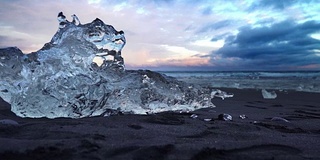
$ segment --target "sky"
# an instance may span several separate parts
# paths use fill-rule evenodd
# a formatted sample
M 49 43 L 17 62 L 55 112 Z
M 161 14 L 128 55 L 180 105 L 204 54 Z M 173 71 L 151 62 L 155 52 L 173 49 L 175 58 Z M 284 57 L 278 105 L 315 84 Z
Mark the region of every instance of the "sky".
M 71 15 L 76 13 L 82 24 L 89 23 L 99 17 L 104 23 L 112 25 L 118 30 L 124 31 L 127 42 L 121 53 L 125 60 L 126 69 L 177 70 L 186 70 L 191 71 L 200 70 L 204 71 L 211 70 L 223 71 L 246 70 L 320 70 L 320 0 L 54 0 L 0 0 L 0 48 L 15 46 L 19 47 L 24 53 L 28 53 L 39 50 L 45 43 L 50 41 L 52 37 L 58 29 L 57 15 L 61 11 L 72 21 Z

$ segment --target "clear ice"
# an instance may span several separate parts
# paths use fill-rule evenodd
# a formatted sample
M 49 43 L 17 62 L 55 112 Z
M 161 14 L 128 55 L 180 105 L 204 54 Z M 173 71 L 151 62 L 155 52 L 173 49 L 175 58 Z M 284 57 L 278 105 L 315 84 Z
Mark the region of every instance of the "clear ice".
M 223 100 L 226 98 L 230 98 L 234 96 L 232 93 L 228 93 L 220 90 L 218 89 L 213 89 L 211 92 L 211 98 L 218 97 L 219 97 Z
M 275 91 L 270 91 L 270 92 L 264 89 L 261 90 L 263 98 L 266 99 L 274 99 L 278 96 L 277 95 Z
M 20 49 L 13 47 L 0 49 L 0 96 L 6 101 L 11 104 L 11 110 L 17 115 L 21 117 L 30 117 L 34 118 L 45 117 L 51 118 L 62 117 L 78 118 L 96 116 L 107 116 L 119 113 L 146 114 L 168 111 L 192 111 L 196 109 L 205 108 L 214 106 L 211 102 L 212 95 L 210 89 L 197 87 L 190 87 L 185 83 L 159 73 L 146 70 L 125 70 L 124 65 L 124 61 L 121 55 L 121 51 L 126 42 L 123 31 L 116 31 L 113 26 L 105 24 L 102 20 L 96 19 L 90 23 L 84 24 L 67 21 L 62 12 L 58 16 L 59 24 L 59 29 L 50 42 L 45 44 L 39 51 L 28 54 L 23 54 Z M 103 59 L 102 65 L 98 65 L 92 61 L 97 56 Z M 114 56 L 111 60 L 104 59 L 105 56 Z M 215 93 L 214 96 L 220 95 Z

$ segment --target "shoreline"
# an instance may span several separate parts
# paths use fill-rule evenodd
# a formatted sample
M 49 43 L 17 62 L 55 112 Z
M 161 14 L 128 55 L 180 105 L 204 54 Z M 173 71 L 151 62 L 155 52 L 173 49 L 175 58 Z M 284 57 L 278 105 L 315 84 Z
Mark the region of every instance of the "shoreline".
M 312 81 L 308 79 L 300 80 L 302 79 L 295 79 L 291 80 L 289 79 L 285 79 L 288 81 L 284 81 L 284 80 L 280 78 L 272 79 L 255 79 L 233 78 L 229 78 L 207 77 L 194 77 L 190 76 L 192 77 L 173 77 L 177 79 L 177 80 L 185 82 L 189 84 L 199 85 L 204 87 L 208 86 L 212 88 L 217 88 L 240 89 L 251 89 L 256 90 L 254 89 L 260 90 L 264 89 L 268 90 L 279 91 L 292 91 L 303 92 L 316 93 L 320 93 L 320 87 L 319 89 L 320 84 L 317 79 L 312 80 Z
M 17 117 L 10 110 L 10 106 L 0 100 L 0 120 L 8 119 L 15 121 L 19 125 L 0 124 L 0 143 L 5 145 L 0 145 L 0 159 L 101 159 L 317 159 L 320 155 L 318 151 L 320 140 L 320 130 L 317 126 L 320 122 L 320 93 L 313 93 L 292 91 L 282 92 L 275 91 L 278 95 L 276 99 L 263 99 L 261 90 L 251 89 L 216 88 L 224 91 L 234 93 L 234 97 L 223 100 L 219 98 L 211 99 L 216 108 L 206 108 L 187 113 L 166 112 L 148 115 L 116 115 L 108 117 L 93 117 L 77 119 L 65 118 L 48 119 L 44 118 L 35 119 Z M 223 121 L 218 119 L 219 115 L 224 113 L 231 115 L 233 121 Z M 197 118 L 191 118 L 192 114 L 196 114 Z M 243 120 L 240 115 L 246 115 Z

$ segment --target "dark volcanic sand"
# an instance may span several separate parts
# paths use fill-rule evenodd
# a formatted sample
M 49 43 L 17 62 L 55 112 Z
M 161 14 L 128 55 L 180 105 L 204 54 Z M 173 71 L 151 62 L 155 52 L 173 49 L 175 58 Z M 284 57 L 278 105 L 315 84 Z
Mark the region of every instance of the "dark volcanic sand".
M 10 111 L 10 106 L 1 100 L 0 107 L 0 120 L 7 119 L 17 121 L 20 125 L 8 125 L 0 124 L 0 160 L 21 159 L 25 160 L 76 159 L 95 159 L 99 160 L 110 159 L 144 159 L 148 160 L 155 159 L 280 159 L 320 159 L 320 93 L 310 93 L 290 91 L 286 92 L 277 92 L 278 97 L 273 100 L 263 99 L 260 90 L 221 89 L 236 94 L 233 98 L 222 100 L 218 98 L 212 99 L 217 108 L 203 109 L 190 113 L 162 113 L 154 115 L 122 115 L 107 117 L 98 117 L 78 119 L 68 119 L 64 118 L 54 119 L 40 118 L 42 119 L 19 118 Z M 233 121 L 225 121 L 217 120 L 218 114 L 227 113 L 233 116 Z M 290 123 L 279 120 L 270 120 L 274 117 L 283 117 Z M 243 113 L 249 118 L 243 119 L 238 117 Z M 198 118 L 190 118 L 190 114 L 197 114 Z M 213 118 L 213 121 L 205 122 L 204 118 Z

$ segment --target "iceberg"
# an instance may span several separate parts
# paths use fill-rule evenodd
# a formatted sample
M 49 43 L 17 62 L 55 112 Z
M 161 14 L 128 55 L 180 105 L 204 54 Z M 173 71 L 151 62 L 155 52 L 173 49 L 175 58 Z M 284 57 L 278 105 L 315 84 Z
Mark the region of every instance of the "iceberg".
M 117 31 L 113 26 L 106 24 L 98 18 L 90 23 L 85 24 L 81 24 L 78 18 L 74 18 L 79 22 L 68 22 L 62 12 L 58 16 L 59 26 L 58 30 L 49 43 L 46 43 L 40 50 L 27 54 L 23 54 L 19 48 L 13 47 L 0 49 L 0 96 L 11 105 L 12 112 L 21 117 L 25 117 L 38 118 L 43 117 L 52 118 L 63 117 L 78 118 L 96 116 L 108 116 L 119 113 L 138 114 L 147 114 L 168 111 L 192 111 L 196 109 L 211 107 L 215 107 L 211 101 L 211 97 L 217 96 L 223 98 L 232 96 L 224 93 L 219 93 L 212 95 L 211 90 L 198 87 L 190 87 L 184 82 L 179 81 L 174 78 L 155 72 L 147 70 L 125 70 L 124 60 L 120 53 L 126 42 L 124 31 Z M 96 57 L 104 59 L 100 66 L 92 60 Z M 114 59 L 105 59 L 105 56 L 112 56 Z

